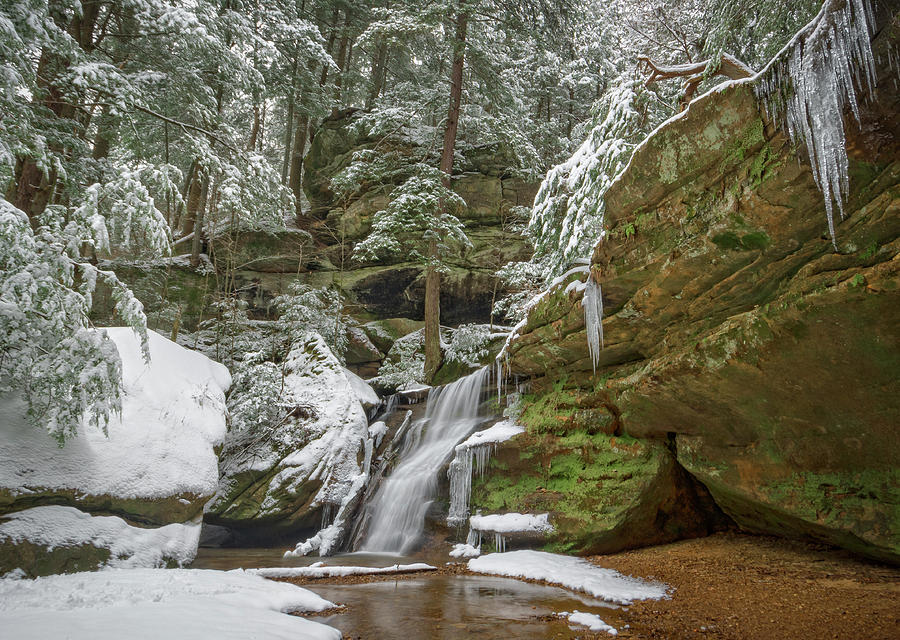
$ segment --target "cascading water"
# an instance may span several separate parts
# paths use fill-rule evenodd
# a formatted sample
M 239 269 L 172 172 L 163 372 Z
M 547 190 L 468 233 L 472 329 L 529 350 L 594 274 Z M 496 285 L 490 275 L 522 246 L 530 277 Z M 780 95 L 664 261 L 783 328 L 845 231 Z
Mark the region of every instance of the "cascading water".
M 484 368 L 449 385 L 430 391 L 425 418 L 411 426 L 399 456 L 399 462 L 389 477 L 385 478 L 367 508 L 370 517 L 367 537 L 360 547 L 363 551 L 404 553 L 411 550 L 421 538 L 426 513 L 435 495 L 439 471 L 454 451 L 454 447 L 486 418 L 478 415 L 481 393 L 489 377 L 489 367 Z

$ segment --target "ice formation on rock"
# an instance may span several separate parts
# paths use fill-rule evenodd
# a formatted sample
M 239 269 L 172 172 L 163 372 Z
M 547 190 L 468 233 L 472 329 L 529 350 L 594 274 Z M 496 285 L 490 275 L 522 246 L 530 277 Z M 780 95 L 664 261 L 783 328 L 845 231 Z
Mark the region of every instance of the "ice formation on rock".
M 814 20 L 801 30 L 759 75 L 756 87 L 757 95 L 771 115 L 783 122 L 792 141 L 796 144 L 806 143 L 814 178 L 824 197 L 830 235 L 836 248 L 833 212 L 835 202 L 842 217 L 844 200 L 849 189 L 848 162 L 843 114 L 848 103 L 856 120 L 860 121 L 857 88 L 868 94 L 875 87 L 875 64 L 870 42 L 871 27 L 874 19 L 870 0 L 828 0 Z

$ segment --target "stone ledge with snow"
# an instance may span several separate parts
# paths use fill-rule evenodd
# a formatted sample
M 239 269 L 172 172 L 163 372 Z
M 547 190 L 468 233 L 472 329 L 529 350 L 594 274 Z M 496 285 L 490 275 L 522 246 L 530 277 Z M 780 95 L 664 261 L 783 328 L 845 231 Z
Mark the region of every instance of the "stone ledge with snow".
M 322 526 L 352 510 L 367 478 L 372 449 L 366 413 L 359 395 L 367 396 L 362 401 L 371 402 L 372 389 L 345 369 L 318 334 L 310 334 L 306 339 L 294 344 L 287 358 L 281 402 L 298 408 L 286 420 L 274 425 L 262 425 L 251 430 L 229 432 L 221 458 L 219 490 L 208 508 L 205 521 L 210 524 L 227 527 L 238 542 L 245 543 L 272 543 L 291 535 L 300 537 L 313 535 Z M 340 524 L 318 540 L 327 547 L 339 543 L 344 531 Z
M 53 638 L 68 638 L 72 640 L 102 640 L 176 638 L 180 640 L 243 640 L 248 637 L 278 640 L 340 640 L 340 632 L 324 624 L 286 613 L 317 612 L 336 606 L 311 592 L 288 583 L 271 581 L 239 570 L 226 572 L 205 570 L 165 569 L 111 569 L 97 572 L 51 576 L 32 580 L 7 578 L 0 580 L 0 635 L 21 640 Z
M 123 389 L 121 414 L 111 417 L 107 435 L 85 424 L 61 449 L 52 438 L 26 421 L 24 400 L 9 394 L 0 397 L 0 517 L 8 516 L 2 530 L 18 533 L 4 536 L 0 548 L 0 573 L 19 566 L 24 550 L 41 573 L 96 567 L 112 554 L 108 542 L 116 536 L 103 535 L 93 540 L 77 538 L 95 525 L 98 533 L 116 528 L 157 527 L 194 521 L 201 515 L 204 503 L 215 493 L 218 479 L 216 447 L 225 439 L 225 392 L 232 381 L 226 368 L 151 331 L 149 337 L 151 363 L 144 363 L 138 337 L 128 328 L 104 329 L 114 342 L 122 360 Z M 168 564 L 189 561 L 196 549 L 196 540 L 189 555 L 182 553 L 187 529 L 167 529 L 152 539 L 164 548 L 171 543 L 181 550 L 155 558 L 150 564 Z M 83 524 L 66 544 L 51 545 L 45 539 L 49 529 L 58 525 L 60 518 Z M 118 524 L 100 526 L 89 514 L 120 516 Z M 64 505 L 74 508 L 65 514 L 57 509 Z M 118 555 L 129 557 L 128 549 L 120 548 Z

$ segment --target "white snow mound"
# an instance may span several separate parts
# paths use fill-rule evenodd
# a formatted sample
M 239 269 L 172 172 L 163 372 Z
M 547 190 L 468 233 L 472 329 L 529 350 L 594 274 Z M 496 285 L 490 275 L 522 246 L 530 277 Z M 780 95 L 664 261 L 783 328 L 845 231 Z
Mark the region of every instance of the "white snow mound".
M 623 605 L 628 605 L 637 600 L 666 598 L 667 587 L 659 583 L 652 583 L 623 575 L 614 570 L 600 567 L 580 558 L 530 550 L 519 550 L 510 552 L 488 554 L 468 561 L 468 568 L 474 572 L 488 574 L 545 581 L 588 594 L 596 598 Z
M 179 569 L 112 569 L 97 572 L 50 576 L 33 580 L 0 579 L 0 626 L 4 636 L 21 640 L 42 640 L 46 638 L 67 638 L 71 640 L 155 640 L 159 638 L 177 638 L 181 640 L 244 640 L 249 637 L 279 640 L 340 640 L 341 632 L 325 625 L 285 613 L 305 611 L 322 611 L 335 605 L 309 591 L 291 584 L 271 581 L 238 570 L 229 572 Z
M 107 328 L 106 332 L 116 345 L 122 360 L 123 384 L 122 413 L 110 420 L 107 437 L 98 429 L 84 425 L 62 448 L 45 432 L 32 426 L 24 417 L 25 404 L 18 396 L 0 396 L 0 486 L 17 495 L 30 493 L 34 489 L 74 489 L 88 495 L 108 495 L 132 499 L 148 499 L 187 494 L 210 496 L 215 493 L 218 477 L 218 462 L 214 449 L 225 437 L 225 392 L 232 382 L 227 369 L 203 355 L 184 348 L 149 330 L 151 364 L 143 362 L 138 338 L 130 328 Z
M 523 514 L 513 512 L 513 513 L 486 515 L 475 515 L 470 517 L 470 529 L 481 532 L 500 533 L 548 532 L 553 530 L 553 526 L 548 521 L 549 514 Z

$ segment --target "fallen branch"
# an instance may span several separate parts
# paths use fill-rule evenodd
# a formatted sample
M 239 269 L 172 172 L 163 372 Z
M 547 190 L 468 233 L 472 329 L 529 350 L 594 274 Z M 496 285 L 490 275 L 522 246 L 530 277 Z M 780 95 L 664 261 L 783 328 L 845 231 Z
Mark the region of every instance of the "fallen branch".
M 655 63 L 647 56 L 638 56 L 638 67 L 641 72 L 648 74 L 644 86 L 648 86 L 662 80 L 684 77 L 684 93 L 680 102 L 680 109 L 684 111 L 702 80 L 709 76 L 722 75 L 730 79 L 735 80 L 751 77 L 755 75 L 755 71 L 747 65 L 733 56 L 723 53 L 718 60 L 710 59 L 701 62 L 676 65 L 659 65 Z M 715 64 L 714 71 L 709 73 L 710 67 Z

